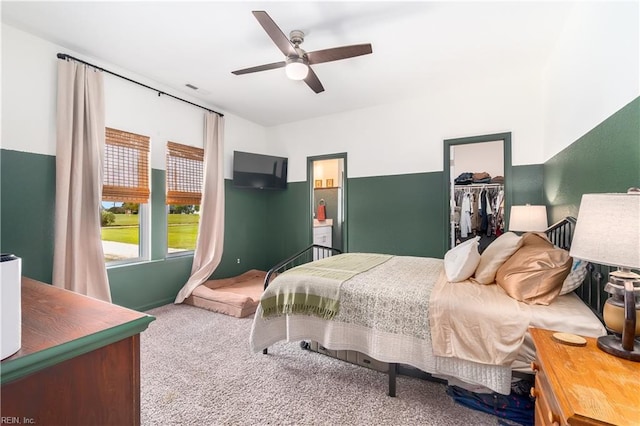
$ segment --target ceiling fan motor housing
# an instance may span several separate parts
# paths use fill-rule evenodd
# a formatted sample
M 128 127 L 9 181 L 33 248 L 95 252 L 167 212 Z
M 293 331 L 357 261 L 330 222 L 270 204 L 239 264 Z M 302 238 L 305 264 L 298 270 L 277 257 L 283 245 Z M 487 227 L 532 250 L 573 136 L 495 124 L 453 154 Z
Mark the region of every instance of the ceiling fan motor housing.
M 300 30 L 292 30 L 290 33 L 290 41 L 297 47 L 304 42 L 304 32 Z

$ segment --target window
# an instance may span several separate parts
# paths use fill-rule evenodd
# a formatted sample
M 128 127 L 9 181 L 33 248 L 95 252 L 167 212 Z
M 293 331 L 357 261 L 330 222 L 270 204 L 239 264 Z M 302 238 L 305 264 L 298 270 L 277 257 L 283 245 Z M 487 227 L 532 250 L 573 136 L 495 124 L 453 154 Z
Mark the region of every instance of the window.
M 167 250 L 169 254 L 195 250 L 198 230 L 203 174 L 203 163 L 204 153 L 203 149 L 172 142 L 167 142 L 166 171 L 166 202 L 168 206 L 167 211 Z
M 101 219 L 103 248 L 106 262 L 125 262 L 133 259 L 148 258 L 148 216 L 147 212 L 150 192 L 149 181 L 149 137 L 110 128 L 106 128 Z

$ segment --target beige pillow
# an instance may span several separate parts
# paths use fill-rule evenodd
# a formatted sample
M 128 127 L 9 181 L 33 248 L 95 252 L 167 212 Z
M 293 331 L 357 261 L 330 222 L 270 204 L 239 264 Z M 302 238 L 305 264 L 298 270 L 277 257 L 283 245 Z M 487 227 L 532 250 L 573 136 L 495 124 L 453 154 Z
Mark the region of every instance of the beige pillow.
M 553 301 L 559 294 L 565 279 L 569 273 L 573 262 L 568 251 L 554 247 L 547 239 L 536 234 L 525 234 L 523 241 L 523 246 L 498 268 L 495 281 L 510 297 L 528 304 L 536 304 L 547 305 Z
M 474 275 L 473 281 L 482 284 L 490 284 L 494 283 L 497 270 L 509 257 L 519 249 L 522 243 L 522 237 L 512 232 L 507 232 L 495 239 L 481 254 L 480 261 Z

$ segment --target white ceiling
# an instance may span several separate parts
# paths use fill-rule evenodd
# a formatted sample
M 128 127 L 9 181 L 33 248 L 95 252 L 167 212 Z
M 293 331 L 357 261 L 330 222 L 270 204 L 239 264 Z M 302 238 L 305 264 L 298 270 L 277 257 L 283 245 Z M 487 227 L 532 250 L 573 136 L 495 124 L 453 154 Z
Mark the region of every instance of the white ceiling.
M 493 78 L 521 73 L 541 73 L 571 9 L 572 2 L 471 1 L 407 2 L 398 1 L 340 2 L 336 1 L 260 2 L 184 2 L 170 1 L 106 2 L 2 1 L 2 22 L 44 38 L 80 54 L 82 59 L 93 58 L 172 87 L 176 96 L 190 95 L 220 112 L 233 114 L 266 126 L 270 126 L 427 95 L 431 91 L 462 83 L 469 87 L 482 83 L 489 75 Z M 374 54 L 312 66 L 326 89 L 317 95 L 302 82 L 288 80 L 281 69 L 238 76 L 230 74 L 233 70 L 280 61 L 285 58 L 252 15 L 251 10 L 265 10 L 287 36 L 293 28 L 306 32 L 303 48 L 310 51 L 352 44 L 371 43 Z M 195 92 L 185 87 L 187 82 L 201 89 Z

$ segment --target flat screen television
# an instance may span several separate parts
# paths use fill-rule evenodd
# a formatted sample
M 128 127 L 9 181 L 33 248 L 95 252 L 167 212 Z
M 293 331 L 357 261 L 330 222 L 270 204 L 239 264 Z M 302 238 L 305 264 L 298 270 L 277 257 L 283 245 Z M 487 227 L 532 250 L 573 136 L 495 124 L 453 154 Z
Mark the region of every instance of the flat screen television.
M 233 176 L 232 183 L 235 188 L 245 188 L 275 190 L 283 190 L 287 188 L 287 158 L 260 154 L 238 151 L 234 151 L 233 162 Z

